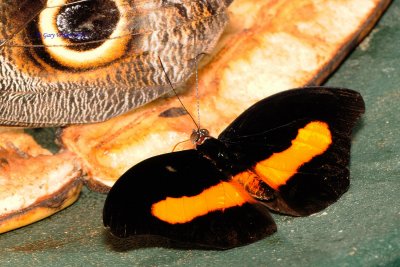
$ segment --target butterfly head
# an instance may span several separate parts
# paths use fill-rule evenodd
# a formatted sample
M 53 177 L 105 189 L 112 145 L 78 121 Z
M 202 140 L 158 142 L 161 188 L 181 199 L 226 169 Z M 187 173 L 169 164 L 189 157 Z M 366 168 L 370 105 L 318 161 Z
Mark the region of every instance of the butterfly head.
M 191 140 L 193 144 L 197 145 L 201 145 L 209 136 L 210 138 L 209 131 L 206 129 L 199 129 L 197 130 L 193 130 L 192 135 L 191 133 L 190 140 Z

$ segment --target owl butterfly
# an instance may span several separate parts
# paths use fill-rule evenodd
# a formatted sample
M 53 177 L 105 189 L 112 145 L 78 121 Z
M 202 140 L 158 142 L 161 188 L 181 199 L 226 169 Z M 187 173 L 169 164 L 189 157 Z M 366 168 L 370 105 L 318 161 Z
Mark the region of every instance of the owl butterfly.
M 79 1 L 57 0 L 33 0 L 27 1 L 3 0 L 0 7 L 0 125 L 33 127 L 52 126 L 103 121 L 151 101 L 168 91 L 167 81 L 158 64 L 158 56 L 165 65 L 170 78 L 175 85 L 182 83 L 189 77 L 195 66 L 195 55 L 210 52 L 215 45 L 227 22 L 226 8 L 233 0 L 99 0 Z

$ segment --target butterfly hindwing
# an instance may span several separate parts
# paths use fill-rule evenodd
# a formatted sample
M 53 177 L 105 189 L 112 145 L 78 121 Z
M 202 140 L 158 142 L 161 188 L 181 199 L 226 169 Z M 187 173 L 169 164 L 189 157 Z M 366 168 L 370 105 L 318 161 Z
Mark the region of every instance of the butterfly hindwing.
M 210 247 L 223 249 L 246 244 L 260 239 L 276 231 L 276 226 L 266 207 L 253 200 L 241 186 L 233 181 L 229 181 L 225 175 L 215 168 L 211 161 L 202 156 L 195 150 L 188 150 L 161 155 L 147 159 L 128 170 L 116 183 L 111 190 L 106 201 L 103 214 L 104 224 L 110 227 L 111 232 L 118 237 L 125 237 L 133 235 L 156 235 L 179 241 Z
M 319 87 L 304 88 L 286 91 L 267 98 L 258 102 L 243 113 L 218 137 L 236 155 L 238 163 L 237 172 L 234 179 L 243 184 L 252 195 L 262 200 L 270 208 L 281 213 L 296 215 L 306 215 L 319 211 L 338 199 L 347 189 L 349 185 L 349 172 L 348 168 L 350 155 L 351 132 L 354 125 L 364 111 L 364 103 L 359 93 L 346 89 Z

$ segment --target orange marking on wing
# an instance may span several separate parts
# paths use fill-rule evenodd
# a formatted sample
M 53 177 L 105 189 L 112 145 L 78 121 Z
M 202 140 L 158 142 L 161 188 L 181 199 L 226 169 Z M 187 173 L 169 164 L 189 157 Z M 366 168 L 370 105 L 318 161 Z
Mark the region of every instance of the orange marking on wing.
M 185 196 L 178 198 L 173 198 L 169 197 L 152 205 L 151 209 L 152 215 L 163 221 L 170 223 L 170 224 L 185 223 L 189 222 L 197 217 L 205 215 L 211 212 L 225 209 L 237 206 L 241 206 L 245 203 L 255 201 L 244 191 L 242 187 L 235 182 L 222 182 L 205 190 L 198 195 L 189 197 Z
M 276 190 L 282 185 L 284 185 L 297 171 L 299 167 L 308 162 L 313 158 L 324 153 L 328 148 L 332 142 L 332 137 L 328 125 L 324 122 L 315 121 L 308 123 L 304 128 L 300 128 L 296 137 L 289 148 L 279 153 L 274 153 L 271 157 L 256 164 L 254 168 L 255 172 L 271 187 Z

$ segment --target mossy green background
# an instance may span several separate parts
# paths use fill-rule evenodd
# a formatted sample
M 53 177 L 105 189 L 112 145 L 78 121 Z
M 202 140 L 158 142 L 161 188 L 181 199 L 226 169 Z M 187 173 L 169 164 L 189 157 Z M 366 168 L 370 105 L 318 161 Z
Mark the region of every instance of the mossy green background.
M 76 204 L 65 210 L 49 218 L 29 226 L 0 236 L 0 266 L 7 266 L 136 266 L 300 266 L 400 266 L 400 0 L 395 0 L 373 31 L 351 55 L 328 81 L 327 85 L 350 88 L 360 91 L 366 101 L 366 114 L 357 126 L 354 134 L 351 159 L 351 188 L 339 201 L 318 214 L 304 218 L 297 218 L 274 215 L 279 230 L 275 235 L 250 245 L 226 251 L 189 250 L 168 248 L 168 243 L 161 246 L 157 243 L 140 240 L 127 244 L 114 242 L 107 234 L 102 225 L 102 207 L 106 196 L 85 190 Z

